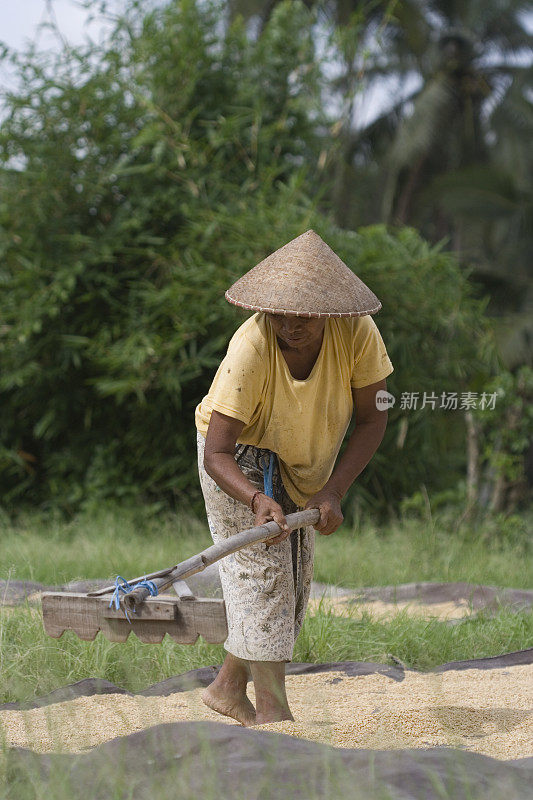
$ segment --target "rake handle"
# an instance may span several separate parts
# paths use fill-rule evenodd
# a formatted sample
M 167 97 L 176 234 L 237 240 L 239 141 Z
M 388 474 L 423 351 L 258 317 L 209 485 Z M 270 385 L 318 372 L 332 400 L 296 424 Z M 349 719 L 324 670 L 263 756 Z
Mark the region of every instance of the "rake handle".
M 282 530 L 276 522 L 272 521 L 240 532 L 219 543 L 213 545 L 196 555 L 182 562 L 162 576 L 152 578 L 159 593 L 178 580 L 183 580 L 203 570 L 208 566 L 225 557 L 249 545 L 263 542 L 278 535 Z M 320 517 L 319 509 L 308 509 L 285 516 L 287 523 L 291 531 L 298 528 L 317 523 Z M 139 605 L 151 594 L 146 587 L 138 587 L 123 597 L 123 603 L 130 611 Z

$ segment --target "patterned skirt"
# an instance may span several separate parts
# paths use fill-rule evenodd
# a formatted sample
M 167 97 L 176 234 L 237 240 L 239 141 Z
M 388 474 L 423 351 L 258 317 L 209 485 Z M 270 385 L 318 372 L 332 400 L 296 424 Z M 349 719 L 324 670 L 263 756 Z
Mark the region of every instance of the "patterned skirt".
M 264 543 L 249 546 L 220 560 L 219 567 L 228 624 L 228 637 L 224 645 L 226 650 L 239 658 L 255 661 L 291 661 L 294 643 L 302 625 L 310 592 L 313 569 L 314 543 L 314 528 L 309 526 L 294 531 L 281 543 L 268 546 Z M 198 468 L 210 532 L 215 543 L 255 525 L 255 517 L 251 509 L 223 492 L 206 472 L 203 466 L 205 438 L 198 432 Z M 263 464 L 270 451 L 249 445 L 237 444 L 235 456 L 238 466 L 254 486 L 263 490 Z M 276 460 L 273 475 L 273 496 L 286 514 L 299 510 L 285 490 Z

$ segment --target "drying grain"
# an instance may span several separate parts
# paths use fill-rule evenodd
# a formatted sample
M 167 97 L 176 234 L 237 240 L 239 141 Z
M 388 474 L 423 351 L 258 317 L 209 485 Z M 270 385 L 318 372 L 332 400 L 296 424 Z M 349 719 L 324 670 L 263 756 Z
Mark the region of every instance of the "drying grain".
M 472 613 L 471 605 L 465 600 L 452 601 L 430 604 L 414 600 L 387 602 L 378 600 L 370 601 L 357 600 L 352 597 L 347 596 L 339 598 L 330 597 L 318 598 L 310 598 L 308 606 L 309 613 L 316 614 L 319 610 L 339 616 L 353 618 L 361 617 L 365 612 L 376 618 L 389 618 L 400 612 L 404 611 L 413 616 L 427 618 L 435 618 L 443 620 L 462 619 Z
M 261 729 L 275 731 L 340 747 L 386 749 L 420 747 L 453 746 L 505 760 L 533 756 L 533 667 L 529 665 L 497 670 L 470 670 L 423 674 L 408 671 L 402 683 L 379 674 L 350 677 L 339 671 L 312 675 L 287 676 L 287 692 L 296 721 L 262 725 Z M 236 723 L 204 707 L 198 689 L 163 697 L 108 695 L 84 697 L 34 710 L 0 712 L 0 724 L 8 744 L 44 752 L 82 752 L 115 737 L 127 735 L 161 723 L 197 720 Z M 253 701 L 253 688 L 250 684 L 250 696 Z

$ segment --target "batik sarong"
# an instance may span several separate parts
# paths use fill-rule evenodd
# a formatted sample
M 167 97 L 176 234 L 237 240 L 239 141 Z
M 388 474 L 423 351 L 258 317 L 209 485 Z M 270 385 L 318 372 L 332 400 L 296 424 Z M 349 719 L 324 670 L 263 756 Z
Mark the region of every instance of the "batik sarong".
M 314 529 L 310 526 L 293 531 L 282 543 L 267 546 L 265 542 L 249 546 L 219 561 L 219 567 L 228 624 L 228 637 L 224 645 L 226 650 L 239 658 L 255 661 L 291 661 L 294 643 L 302 625 L 309 596 L 313 569 L 314 541 Z M 211 536 L 215 544 L 255 525 L 255 517 L 250 508 L 226 494 L 206 472 L 203 466 L 205 438 L 198 432 L 198 468 Z M 254 486 L 264 491 L 264 470 L 270 459 L 270 451 L 248 445 L 237 444 L 234 457 L 239 467 Z M 285 491 L 276 458 L 272 476 L 273 497 L 286 515 L 299 509 Z

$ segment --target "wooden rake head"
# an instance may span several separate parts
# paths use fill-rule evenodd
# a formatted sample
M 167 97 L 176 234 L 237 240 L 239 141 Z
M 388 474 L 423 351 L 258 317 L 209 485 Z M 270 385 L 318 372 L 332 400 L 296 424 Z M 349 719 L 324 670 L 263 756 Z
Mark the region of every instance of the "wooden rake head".
M 99 630 L 110 641 L 125 642 L 132 631 L 142 641 L 148 643 L 161 643 L 166 633 L 179 644 L 194 644 L 200 635 L 207 643 L 222 643 L 227 637 L 227 623 L 224 600 L 194 597 L 184 582 L 186 578 L 201 571 L 222 558 L 247 546 L 265 541 L 278 535 L 282 530 L 274 521 L 240 532 L 173 567 L 131 580 L 127 584 L 141 584 L 122 597 L 117 609 L 111 601 L 116 586 L 112 585 L 87 594 L 47 592 L 42 595 L 42 609 L 45 632 L 57 639 L 67 630 L 73 630 L 82 640 L 93 641 Z M 309 509 L 285 516 L 290 530 L 317 523 L 320 516 L 318 509 Z M 156 586 L 159 595 L 151 597 L 146 585 L 147 581 Z M 174 587 L 179 597 L 159 594 L 170 586 Z
M 224 600 L 219 599 L 199 598 L 181 599 L 168 594 L 148 599 L 128 613 L 129 621 L 123 609 L 109 606 L 110 596 L 91 597 L 86 594 L 46 592 L 42 597 L 43 622 L 46 633 L 54 638 L 59 638 L 67 630 L 74 631 L 81 640 L 93 641 L 99 631 L 109 640 L 115 642 L 125 642 L 132 631 L 143 643 L 161 643 L 167 633 L 178 644 L 194 644 L 200 635 L 207 643 L 222 643 L 227 638 L 227 626 Z

